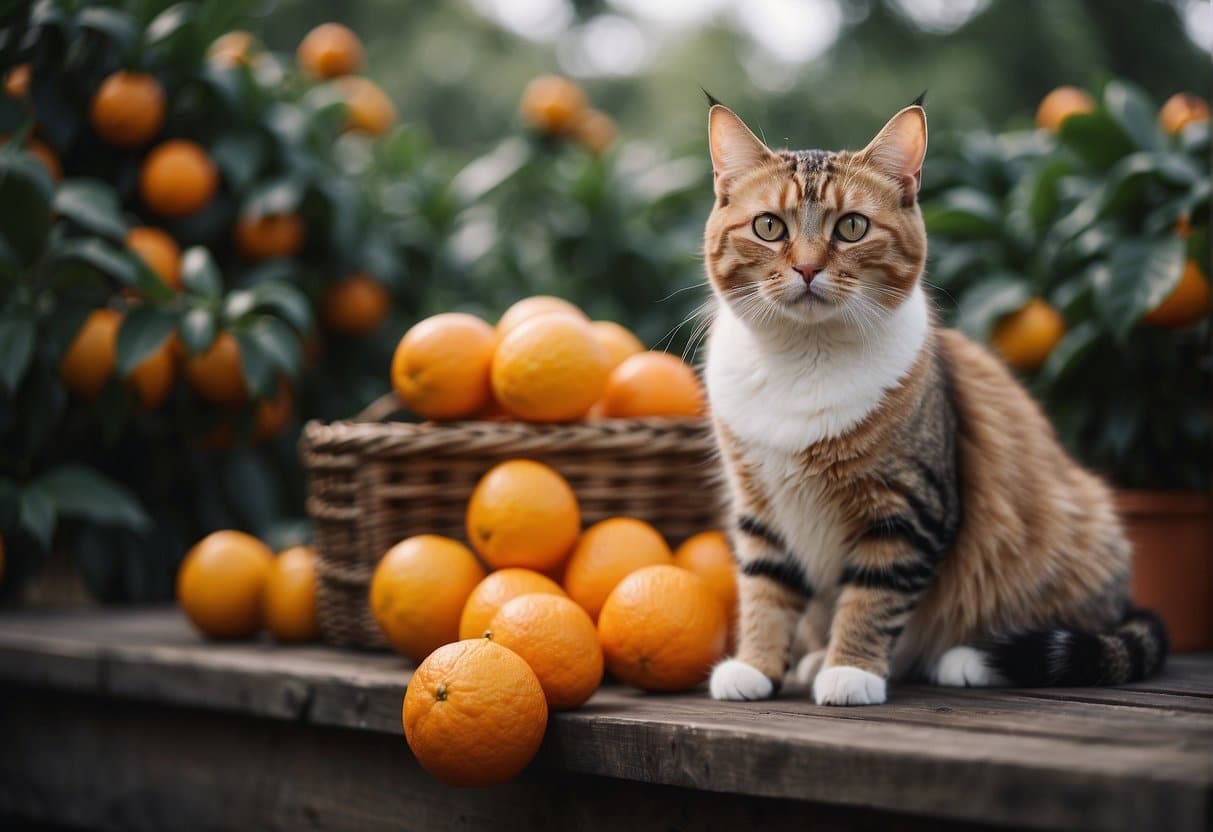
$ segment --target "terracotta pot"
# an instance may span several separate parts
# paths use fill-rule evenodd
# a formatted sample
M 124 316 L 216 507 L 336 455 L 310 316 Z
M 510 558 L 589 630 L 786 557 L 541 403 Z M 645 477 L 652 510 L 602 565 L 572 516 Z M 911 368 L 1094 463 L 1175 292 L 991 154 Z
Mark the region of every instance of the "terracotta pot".
M 1189 652 L 1209 649 L 1213 644 L 1213 532 L 1211 528 L 1213 497 L 1204 492 L 1120 491 L 1117 495 L 1117 505 L 1134 548 L 1131 579 L 1131 595 L 1135 604 L 1158 611 L 1169 628 L 1173 652 Z

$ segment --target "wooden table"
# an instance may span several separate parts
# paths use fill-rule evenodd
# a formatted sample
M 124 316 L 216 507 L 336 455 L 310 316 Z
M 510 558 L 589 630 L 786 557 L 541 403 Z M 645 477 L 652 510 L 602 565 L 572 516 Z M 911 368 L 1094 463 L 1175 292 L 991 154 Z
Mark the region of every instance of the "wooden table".
M 430 780 L 410 755 L 400 729 L 400 708 L 410 669 L 399 657 L 315 647 L 286 648 L 262 641 L 223 645 L 201 641 L 174 609 L 33 611 L 0 614 L 0 818 L 100 828 L 169 829 L 627 829 L 941 829 L 1007 826 L 1038 829 L 1199 830 L 1213 824 L 1213 656 L 1174 657 L 1161 678 L 1119 689 L 981 691 L 895 686 L 888 706 L 831 710 L 790 695 L 764 703 L 714 703 L 702 693 L 658 696 L 607 686 L 580 710 L 553 715 L 539 759 L 517 781 L 490 789 L 454 790 Z

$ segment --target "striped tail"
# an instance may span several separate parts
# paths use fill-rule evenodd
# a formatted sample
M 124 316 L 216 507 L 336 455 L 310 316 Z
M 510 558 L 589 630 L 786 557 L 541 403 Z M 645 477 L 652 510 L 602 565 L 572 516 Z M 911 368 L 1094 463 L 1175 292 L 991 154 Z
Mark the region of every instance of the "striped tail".
M 1143 680 L 1155 674 L 1161 669 L 1169 649 L 1169 639 L 1164 623 L 1154 612 L 1142 609 L 1130 609 L 1117 627 L 1109 633 L 1093 633 L 1079 630 L 1059 629 L 1029 631 L 996 639 L 988 647 L 992 668 L 1013 685 L 1027 687 L 1116 685 Z

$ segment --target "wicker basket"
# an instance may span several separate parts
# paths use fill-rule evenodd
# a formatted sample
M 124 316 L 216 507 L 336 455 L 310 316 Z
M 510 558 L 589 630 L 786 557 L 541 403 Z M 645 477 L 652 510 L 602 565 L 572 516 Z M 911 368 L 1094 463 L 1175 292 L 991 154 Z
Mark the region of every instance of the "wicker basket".
M 548 425 L 512 422 L 414 423 L 360 421 L 306 424 L 301 442 L 302 459 L 309 474 L 308 511 L 314 522 L 318 564 L 317 612 L 323 640 L 337 645 L 364 647 L 386 647 L 369 609 L 368 590 L 372 572 L 385 551 L 403 538 L 422 533 L 437 533 L 465 541 L 465 507 L 476 482 L 493 464 L 516 457 L 542 460 L 565 476 L 578 496 L 585 525 L 613 516 L 632 516 L 651 522 L 673 545 L 699 531 L 715 527 L 719 521 L 709 425 L 703 420 L 643 419 Z M 359 418 L 394 409 L 379 402 Z

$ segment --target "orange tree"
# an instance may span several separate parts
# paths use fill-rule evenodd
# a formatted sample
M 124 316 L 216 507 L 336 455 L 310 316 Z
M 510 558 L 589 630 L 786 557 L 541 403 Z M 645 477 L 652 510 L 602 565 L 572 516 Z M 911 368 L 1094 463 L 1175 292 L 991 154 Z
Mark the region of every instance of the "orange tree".
M 1115 80 L 1107 84 L 1099 101 L 1079 89 L 1063 88 L 1045 97 L 1037 114 L 1038 129 L 950 137 L 938 143 L 924 181 L 924 211 L 933 249 L 928 274 L 957 325 L 976 338 L 986 339 L 1030 382 L 1069 448 L 1125 488 L 1207 488 L 1210 453 L 1210 356 L 1209 109 L 1199 98 L 1179 93 L 1160 110 L 1135 86 Z
M 234 29 L 257 4 L 244 1 L 89 3 L 48 0 L 4 5 L 0 15 L 0 135 L 0 522 L 12 578 L 29 572 L 42 553 L 55 548 L 75 555 L 88 583 L 104 598 L 144 598 L 168 595 L 177 559 L 205 530 L 244 527 L 280 545 L 298 537 L 302 484 L 294 449 L 298 412 L 347 416 L 384 388 L 392 338 L 385 318 L 407 316 L 407 295 L 400 291 L 405 261 L 366 182 L 375 159 L 410 143 L 407 134 L 382 143 L 396 116 L 391 102 L 373 82 L 357 75 L 363 59 L 356 36 L 341 27 L 320 27 L 302 44 L 297 57 L 269 53 L 250 33 Z M 429 244 L 417 244 L 410 264 L 418 269 Z

